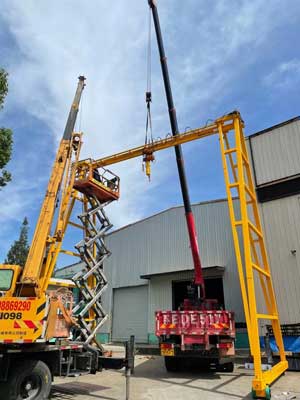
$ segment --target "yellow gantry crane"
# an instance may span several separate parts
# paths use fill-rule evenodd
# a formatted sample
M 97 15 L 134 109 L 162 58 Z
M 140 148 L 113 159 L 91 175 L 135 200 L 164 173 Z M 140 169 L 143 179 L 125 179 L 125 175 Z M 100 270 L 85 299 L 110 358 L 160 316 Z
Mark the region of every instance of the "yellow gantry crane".
M 235 111 L 216 120 L 212 123 L 202 128 L 191 130 L 185 133 L 155 141 L 151 143 L 96 160 L 89 159 L 78 162 L 76 175 L 75 186 L 79 187 L 89 181 L 92 186 L 100 184 L 95 177 L 95 172 L 105 167 L 137 157 L 141 157 L 146 164 L 146 173 L 150 176 L 150 168 L 155 152 L 213 135 L 218 135 L 219 139 L 232 231 L 243 304 L 249 339 L 251 355 L 253 356 L 255 374 L 252 386 L 253 397 L 271 398 L 270 386 L 288 367 L 285 355 L 278 312 L 262 227 L 260 220 L 257 199 L 243 130 L 244 124 L 239 113 Z M 268 321 L 272 325 L 281 360 L 268 371 L 262 371 L 261 352 L 259 338 L 260 320 Z M 256 291 L 260 289 L 263 295 L 264 303 L 258 310 Z M 238 207 L 233 205 L 238 202 Z
M 107 285 L 102 263 L 110 254 L 104 243 L 104 234 L 112 226 L 104 211 L 104 207 L 119 197 L 119 178 L 104 167 L 140 156 L 146 165 L 146 172 L 149 176 L 155 152 L 213 135 L 218 135 L 219 139 L 238 271 L 251 352 L 254 362 L 253 397 L 270 398 L 270 386 L 287 368 L 277 307 L 258 208 L 257 200 L 243 130 L 244 124 L 239 113 L 235 111 L 216 120 L 209 125 L 96 160 L 89 159 L 78 161 L 81 144 L 81 133 L 73 133 L 81 94 L 84 87 L 84 78 L 80 77 L 64 134 L 57 154 L 25 267 L 13 265 L 0 265 L 1 296 L 0 301 L 0 353 L 4 355 L 0 360 L 2 371 L 10 371 L 9 366 L 19 354 L 23 361 L 23 370 L 28 365 L 28 376 L 24 377 L 24 384 L 30 392 L 34 383 L 30 381 L 34 364 L 43 363 L 44 375 L 50 374 L 48 366 L 52 368 L 53 375 L 68 375 L 77 359 L 83 370 L 96 371 L 108 361 L 100 358 L 104 351 L 94 335 L 108 317 L 102 307 L 101 297 Z M 80 289 L 82 300 L 73 309 L 68 292 L 47 293 L 57 258 L 61 252 L 80 257 L 85 267 L 73 277 L 74 284 Z M 268 371 L 262 371 L 259 337 L 259 320 L 271 321 L 281 360 Z M 76 245 L 76 252 L 62 250 L 62 241 L 69 225 L 81 229 L 84 238 Z M 76 223 L 71 220 L 74 204 L 79 200 L 82 204 L 83 211 L 79 218 L 81 223 Z M 10 378 L 0 375 L 0 393 L 6 393 Z M 71 326 L 78 329 L 79 342 L 68 340 Z M 259 310 L 255 292 L 260 288 L 264 301 Z M 59 190 L 61 197 L 55 225 L 52 227 Z M 63 338 L 68 343 L 55 346 L 49 342 Z M 52 352 L 59 358 L 45 356 Z M 90 343 L 95 345 L 92 349 Z

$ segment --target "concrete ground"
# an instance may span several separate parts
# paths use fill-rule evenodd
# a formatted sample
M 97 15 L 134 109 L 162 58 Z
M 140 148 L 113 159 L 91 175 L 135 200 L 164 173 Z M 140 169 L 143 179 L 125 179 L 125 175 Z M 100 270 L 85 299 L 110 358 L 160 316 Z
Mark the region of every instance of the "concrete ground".
M 136 360 L 135 374 L 130 379 L 131 400 L 195 400 L 203 399 L 208 400 L 251 399 L 250 390 L 253 371 L 245 370 L 243 365 L 236 365 L 234 373 L 204 373 L 200 371 L 172 373 L 165 372 L 163 357 L 137 355 Z M 125 383 L 124 370 L 118 371 L 106 371 L 94 375 L 88 375 L 75 378 L 59 378 L 54 381 L 50 399 L 57 400 L 125 400 Z M 288 372 L 272 386 L 272 400 L 283 400 L 300 399 L 300 372 Z

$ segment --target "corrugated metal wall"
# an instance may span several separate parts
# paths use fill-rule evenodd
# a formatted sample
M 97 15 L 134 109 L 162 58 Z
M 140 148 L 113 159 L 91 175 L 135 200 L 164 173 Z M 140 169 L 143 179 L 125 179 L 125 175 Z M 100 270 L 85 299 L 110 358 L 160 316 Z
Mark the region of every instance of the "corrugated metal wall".
M 300 295 L 299 291 L 300 283 L 300 212 L 299 195 L 291 196 L 259 204 L 269 259 L 281 323 L 295 323 L 300 321 Z M 275 127 L 249 137 L 248 142 L 248 150 L 252 149 L 251 154 L 258 187 L 275 181 L 287 179 L 292 176 L 300 175 L 300 121 L 298 117 Z M 258 308 L 262 312 L 261 293 L 257 292 Z M 296 254 L 292 254 L 291 250 L 296 250 Z
M 250 138 L 254 164 L 256 175 L 257 185 L 262 185 L 277 180 L 283 179 L 300 173 L 300 120 L 296 120 L 288 124 L 285 124 L 276 128 L 261 134 L 254 135 Z
M 154 332 L 155 328 L 154 313 L 158 310 L 168 310 L 172 309 L 172 281 L 177 280 L 188 280 L 193 278 L 193 271 L 188 271 L 184 272 L 178 272 L 173 274 L 169 274 L 164 276 L 160 276 L 152 277 L 149 283 L 149 302 L 148 325 L 148 332 Z
M 106 264 L 106 269 L 114 271 L 113 279 L 114 287 L 122 287 L 142 284 L 140 275 L 173 272 L 193 268 L 192 258 L 190 252 L 183 207 L 177 207 L 158 214 L 115 232 L 107 236 L 106 241 L 107 247 L 113 249 L 113 253 Z M 233 260 L 232 244 L 233 246 L 227 203 L 226 199 L 218 201 L 202 203 L 193 206 L 198 235 L 199 244 L 202 263 L 204 267 L 213 266 L 225 266 Z
M 193 268 L 187 235 L 183 207 L 178 207 L 166 211 L 115 232 L 107 236 L 106 241 L 107 247 L 112 250 L 112 255 L 105 264 L 105 271 L 110 285 L 103 297 L 104 306 L 106 310 L 112 310 L 112 288 L 125 287 L 144 284 L 148 284 L 148 280 L 143 280 L 139 277 L 146 274 L 165 273 L 180 271 L 185 269 L 189 270 Z M 234 252 L 228 210 L 227 201 L 221 200 L 214 202 L 208 202 L 193 206 L 198 233 L 198 237 L 202 263 L 204 267 L 217 266 L 225 266 L 224 279 L 224 294 L 226 306 L 235 310 L 237 321 L 244 321 L 243 313 Z M 149 328 L 153 329 L 154 306 L 160 308 L 167 308 L 172 298 L 170 294 L 172 277 L 168 276 L 160 278 L 151 278 L 150 299 L 156 298 L 159 302 L 150 300 L 149 321 Z M 108 322 L 102 331 L 107 333 L 111 330 Z
M 261 211 L 272 274 L 281 323 L 295 323 L 300 321 L 300 196 L 293 196 L 286 198 L 272 201 L 261 204 Z M 295 249 L 296 253 L 292 254 Z
M 137 343 L 146 343 L 148 339 L 148 285 L 142 285 L 144 286 L 139 286 L 123 288 L 118 288 L 113 290 L 113 302 L 112 337 L 114 341 L 122 341 L 127 340 L 131 335 L 135 335 L 135 339 Z

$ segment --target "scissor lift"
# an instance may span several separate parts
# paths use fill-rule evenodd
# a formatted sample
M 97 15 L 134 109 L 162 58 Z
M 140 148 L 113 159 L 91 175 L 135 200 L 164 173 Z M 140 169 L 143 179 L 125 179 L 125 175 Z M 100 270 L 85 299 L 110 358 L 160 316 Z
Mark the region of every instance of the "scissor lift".
M 83 239 L 75 246 L 81 259 L 84 263 L 84 268 L 75 275 L 72 279 L 78 288 L 81 294 L 81 301 L 74 307 L 73 312 L 81 328 L 78 338 L 82 340 L 87 344 L 94 342 L 101 351 L 105 351 L 96 338 L 96 334 L 99 329 L 107 319 L 107 314 L 102 306 L 101 297 L 106 288 L 108 283 L 103 270 L 103 263 L 111 254 L 104 242 L 104 238 L 105 234 L 112 226 L 103 209 L 110 203 L 119 198 L 119 177 L 108 170 L 103 168 L 92 168 L 90 163 L 82 163 L 76 170 L 76 174 L 73 186 L 75 189 L 83 194 L 83 202 L 84 208 L 83 212 L 79 217 L 83 229 L 84 235 Z

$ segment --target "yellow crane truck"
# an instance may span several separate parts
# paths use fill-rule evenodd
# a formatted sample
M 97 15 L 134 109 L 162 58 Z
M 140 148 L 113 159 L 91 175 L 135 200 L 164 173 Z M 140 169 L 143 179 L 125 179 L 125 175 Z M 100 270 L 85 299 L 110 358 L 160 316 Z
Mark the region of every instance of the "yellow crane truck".
M 107 284 L 103 271 L 103 261 L 110 254 L 103 241 L 103 235 L 111 226 L 103 210 L 105 206 L 119 197 L 119 178 L 105 170 L 87 182 L 81 172 L 77 173 L 76 168 L 81 146 L 81 133 L 73 133 L 81 97 L 85 84 L 85 78 L 80 75 L 77 88 L 62 139 L 59 146 L 25 266 L 13 265 L 0 265 L 0 399 L 13 400 L 43 400 L 48 398 L 52 381 L 55 376 L 77 376 L 81 374 L 95 373 L 103 368 L 128 368 L 132 360 L 127 351 L 125 358 L 111 358 L 96 339 L 96 332 L 107 318 L 101 304 L 101 295 Z M 81 258 L 84 266 L 71 282 L 52 278 L 58 255 L 61 251 Z M 62 250 L 63 239 L 68 224 L 80 229 L 82 239 L 76 246 L 77 254 Z M 70 217 L 74 204 L 78 199 L 82 203 L 83 212 L 79 217 L 81 223 L 71 222 Z M 72 287 L 79 287 L 81 298 L 79 304 L 73 304 Z M 75 177 L 78 184 L 77 190 L 74 186 Z

